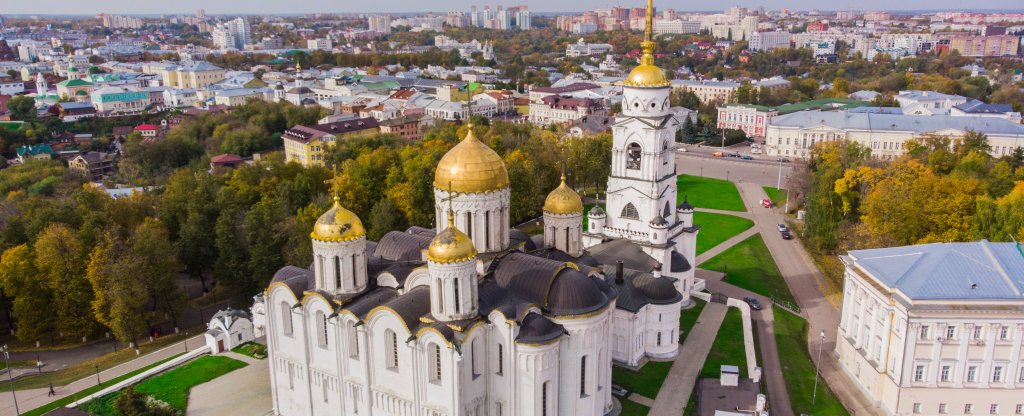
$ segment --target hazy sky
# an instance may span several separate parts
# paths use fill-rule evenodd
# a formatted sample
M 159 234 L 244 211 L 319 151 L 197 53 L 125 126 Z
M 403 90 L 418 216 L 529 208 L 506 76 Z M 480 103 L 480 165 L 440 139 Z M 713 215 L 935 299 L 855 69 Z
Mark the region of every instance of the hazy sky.
M 54 0 L 44 1 L 0 0 L 0 14 L 80 14 L 111 13 L 115 14 L 192 13 L 198 8 L 205 8 L 207 14 L 254 14 L 271 13 L 350 12 L 357 13 L 468 10 L 470 5 L 525 4 L 535 11 L 579 11 L 611 6 L 641 7 L 646 3 L 642 0 L 563 0 L 559 1 L 541 0 L 502 0 L 502 4 L 493 0 L 485 3 L 471 0 L 174 0 L 170 1 L 140 0 Z M 763 6 L 770 10 L 788 7 L 793 9 L 850 10 L 883 9 L 957 9 L 968 7 L 975 9 L 1024 9 L 1024 3 L 1019 0 L 983 0 L 966 3 L 961 0 L 913 0 L 896 2 L 889 0 L 824 0 L 741 0 L 717 2 L 670 0 L 656 0 L 655 5 L 660 8 L 673 8 L 677 10 L 714 10 L 733 5 L 752 7 Z

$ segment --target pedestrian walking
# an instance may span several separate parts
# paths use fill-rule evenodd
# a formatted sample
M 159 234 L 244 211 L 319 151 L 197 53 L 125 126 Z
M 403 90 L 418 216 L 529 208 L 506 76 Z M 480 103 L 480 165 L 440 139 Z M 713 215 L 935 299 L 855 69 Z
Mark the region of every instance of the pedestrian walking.
M 52 382 L 48 384 L 49 391 L 48 389 L 48 396 L 50 396 L 51 397 L 56 395 Z

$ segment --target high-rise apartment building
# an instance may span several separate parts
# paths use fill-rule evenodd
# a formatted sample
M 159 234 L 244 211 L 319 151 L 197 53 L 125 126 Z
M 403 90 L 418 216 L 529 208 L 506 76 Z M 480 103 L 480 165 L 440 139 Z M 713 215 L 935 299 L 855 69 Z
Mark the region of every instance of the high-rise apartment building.
M 368 18 L 369 23 L 368 27 L 370 31 L 372 31 L 383 34 L 391 34 L 391 17 L 388 15 L 375 15 Z
M 214 42 L 220 49 L 233 48 L 241 50 L 252 43 L 250 26 L 244 18 L 240 17 L 235 19 L 225 22 L 217 26 L 212 33 Z

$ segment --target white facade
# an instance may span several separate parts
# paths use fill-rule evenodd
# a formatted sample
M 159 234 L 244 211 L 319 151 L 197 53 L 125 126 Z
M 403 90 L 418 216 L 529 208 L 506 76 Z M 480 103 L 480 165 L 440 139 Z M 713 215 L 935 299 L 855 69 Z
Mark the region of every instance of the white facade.
M 781 48 L 786 49 L 790 48 L 792 39 L 792 34 L 787 31 L 773 31 L 771 32 L 757 32 L 751 35 L 749 42 L 749 47 L 751 51 L 764 51 Z
M 501 251 L 509 247 L 509 225 L 510 190 L 508 186 L 499 191 L 475 193 L 452 193 L 434 186 L 436 229 L 440 230 L 444 228 L 447 223 L 449 214 L 447 210 L 449 198 L 453 208 L 455 225 L 472 239 L 478 252 L 484 253 Z
M 846 266 L 842 315 L 835 352 L 845 373 L 875 405 L 874 414 L 891 415 L 930 414 L 1024 414 L 1024 316 L 1020 294 L 1024 261 L 1015 244 L 981 242 L 953 243 L 854 251 L 842 258 Z
M 206 344 L 214 354 L 229 351 L 238 346 L 251 341 L 255 339 L 253 322 L 248 313 L 242 310 L 228 309 L 217 312 L 208 324 L 208 331 L 204 334 Z

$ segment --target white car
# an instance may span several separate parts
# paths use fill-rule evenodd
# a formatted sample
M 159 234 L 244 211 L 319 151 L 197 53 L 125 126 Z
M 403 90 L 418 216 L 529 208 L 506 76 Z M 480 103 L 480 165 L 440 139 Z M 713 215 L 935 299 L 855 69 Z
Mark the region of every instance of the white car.
M 762 154 L 763 152 L 761 148 L 759 147 L 755 148 L 752 148 L 751 153 L 754 154 Z

